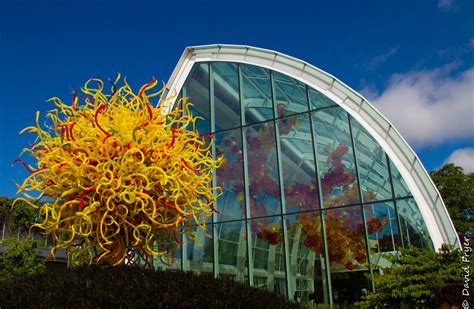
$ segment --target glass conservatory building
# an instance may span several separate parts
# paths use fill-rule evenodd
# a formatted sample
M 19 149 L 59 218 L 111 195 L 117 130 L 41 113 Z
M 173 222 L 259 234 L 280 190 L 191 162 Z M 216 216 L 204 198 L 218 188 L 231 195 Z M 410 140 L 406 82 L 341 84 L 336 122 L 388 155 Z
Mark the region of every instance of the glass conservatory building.
M 184 270 L 213 273 L 215 277 L 231 279 L 284 294 L 289 298 L 328 304 L 351 303 L 359 300 L 362 295 L 374 288 L 365 276 L 388 264 L 381 254 L 395 254 L 399 248 L 410 245 L 435 249 L 446 243 L 457 245 L 459 241 L 440 195 L 416 155 L 388 120 L 360 95 L 331 75 L 305 62 L 277 52 L 245 46 L 211 45 L 186 48 L 167 85 L 168 95 L 177 94 L 175 98 L 186 97 L 194 104 L 193 113 L 204 118 L 197 123 L 200 132 L 214 135 L 213 155 L 225 157 L 222 167 L 215 172 L 214 185 L 222 187 L 223 193 L 214 206 L 219 211 L 209 218 L 207 235 L 197 227 L 197 241 L 186 240 L 171 267 Z

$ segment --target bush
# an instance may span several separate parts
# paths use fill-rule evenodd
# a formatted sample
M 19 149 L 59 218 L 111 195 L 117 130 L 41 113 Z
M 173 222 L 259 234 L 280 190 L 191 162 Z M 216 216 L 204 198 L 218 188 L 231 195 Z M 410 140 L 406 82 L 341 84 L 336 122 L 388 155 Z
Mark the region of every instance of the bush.
M 52 308 L 67 307 L 122 307 L 191 308 L 300 308 L 299 304 L 290 302 L 283 297 L 264 290 L 250 287 L 230 280 L 214 279 L 211 275 L 205 274 L 198 275 L 190 272 L 142 270 L 134 267 L 101 267 L 93 266 L 75 268 L 63 270 L 53 270 L 7 282 L 0 286 L 0 306 L 30 307 L 35 306 Z
M 14 238 L 10 238 L 2 241 L 0 244 L 4 246 L 5 252 L 0 255 L 0 282 L 10 280 L 21 276 L 34 274 L 43 271 L 45 268 L 44 262 L 36 260 L 36 243 L 28 240 L 18 240 Z
M 464 281 L 463 272 L 463 267 L 473 268 L 473 260 L 468 264 L 461 259 L 463 253 L 458 249 L 454 249 L 447 245 L 443 245 L 439 252 L 435 252 L 428 249 L 421 249 L 414 247 L 402 248 L 399 255 L 393 256 L 386 255 L 386 258 L 394 264 L 391 267 L 383 269 L 383 275 L 375 272 L 372 277 L 376 288 L 376 292 L 363 297 L 363 301 L 358 303 L 360 306 L 371 306 L 384 304 L 388 304 L 396 306 L 402 304 L 411 306 L 437 308 L 437 292 L 444 286 L 451 283 L 461 283 Z M 461 290 L 459 294 L 461 297 Z

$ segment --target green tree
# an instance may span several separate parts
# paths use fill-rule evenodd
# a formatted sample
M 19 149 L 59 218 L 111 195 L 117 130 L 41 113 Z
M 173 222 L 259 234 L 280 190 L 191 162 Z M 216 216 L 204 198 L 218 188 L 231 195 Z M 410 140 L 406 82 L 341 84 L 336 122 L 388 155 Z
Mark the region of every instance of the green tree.
M 386 258 L 394 264 L 391 267 L 383 268 L 380 273 L 376 273 L 370 278 L 374 281 L 377 291 L 366 296 L 360 304 L 369 306 L 385 304 L 395 305 L 406 304 L 411 306 L 424 307 L 436 307 L 436 294 L 439 289 L 448 283 L 455 282 L 462 282 L 463 278 L 462 267 L 467 266 L 461 259 L 462 252 L 458 249 L 453 249 L 444 244 L 439 252 L 413 247 L 401 249 L 397 256 L 393 256 L 387 255 Z M 471 261 L 471 270 L 474 263 Z
M 32 207 L 23 201 L 19 201 L 13 205 L 14 199 L 10 199 L 2 196 L 0 196 L 0 223 L 5 217 L 9 224 L 9 228 L 14 229 L 21 228 L 22 231 L 28 232 L 32 224 L 34 224 L 38 214 L 38 210 Z
M 464 234 L 469 231 L 474 232 L 474 173 L 465 174 L 462 168 L 453 164 L 446 164 L 441 169 L 429 173 L 442 196 L 454 225 L 457 231 Z
M 7 281 L 20 276 L 33 274 L 45 270 L 45 262 L 36 260 L 36 243 L 26 240 L 18 240 L 14 238 L 10 238 L 1 242 L 4 252 L 0 256 L 0 281 Z
M 0 221 L 7 217 L 11 208 L 11 200 L 3 196 L 0 196 Z

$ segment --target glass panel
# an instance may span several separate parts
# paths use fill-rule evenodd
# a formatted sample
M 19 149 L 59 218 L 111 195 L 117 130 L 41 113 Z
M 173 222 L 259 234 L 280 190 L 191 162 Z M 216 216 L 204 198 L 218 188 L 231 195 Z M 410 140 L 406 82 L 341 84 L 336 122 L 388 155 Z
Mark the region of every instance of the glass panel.
M 241 219 L 245 217 L 245 197 L 244 193 L 242 153 L 241 132 L 240 128 L 215 135 L 216 139 L 216 153 L 217 157 L 223 156 L 224 160 L 220 168 L 217 169 L 217 185 L 222 188 L 222 194 L 217 201 L 217 209 L 220 213 L 217 214 L 217 221 L 223 221 Z
M 356 270 L 344 272 L 337 272 L 331 273 L 331 283 L 333 298 L 333 302 L 336 306 L 334 308 L 359 308 L 354 304 L 362 300 L 362 296 L 367 295 L 370 290 L 371 292 L 371 284 L 368 278 L 370 274 L 369 270 L 366 269 L 362 270 Z M 336 305 L 344 305 L 340 307 Z
M 279 119 L 278 126 L 281 152 L 280 157 L 282 165 L 286 206 L 286 212 L 296 212 L 306 210 L 313 210 L 319 208 L 319 203 L 316 174 L 314 165 L 313 146 L 308 114 Z
M 241 71 L 241 79 L 242 83 L 241 85 L 243 92 L 242 105 L 243 103 L 245 112 L 244 119 L 244 124 L 250 124 L 268 120 L 273 118 L 273 108 L 270 81 L 269 70 L 252 65 L 242 64 L 240 65 Z
M 218 243 L 219 277 L 230 278 L 237 281 L 242 282 L 247 278 L 248 269 L 247 262 L 247 247 L 246 240 L 247 238 L 245 230 L 245 221 L 241 221 L 239 222 L 225 223 L 216 225 L 217 229 Z
M 36 242 L 37 247 L 45 247 L 46 237 L 46 236 L 41 233 L 38 229 L 34 230 L 33 228 L 31 238 L 32 236 L 32 240 Z M 0 240 L 2 239 L 2 237 L 1 239 L 3 224 L 1 216 L 0 219 Z
M 413 198 L 407 198 L 409 199 L 397 200 L 396 202 L 398 213 L 399 214 L 403 240 L 405 246 L 412 245 L 421 248 L 428 248 L 432 249 L 434 248 L 426 225 L 424 221 L 418 206 Z
M 283 249 L 283 237 L 281 221 L 280 217 L 271 217 L 267 218 L 250 220 L 250 225 L 252 241 L 252 257 L 254 272 L 254 286 L 261 287 L 282 294 L 286 294 L 285 267 Z
M 336 103 L 321 93 L 316 90 L 309 88 L 308 91 L 310 103 L 310 108 L 312 109 L 316 109 L 325 107 L 330 106 L 334 106 L 337 104 Z
M 394 189 L 395 196 L 396 198 L 409 196 L 412 194 L 411 193 L 406 184 L 404 180 L 396 167 L 390 159 L 389 158 L 390 163 L 390 167 L 391 173 Z
M 211 63 L 213 75 L 212 78 L 214 85 L 214 100 L 215 122 L 215 130 L 218 131 L 226 129 L 234 128 L 240 125 L 240 111 L 239 94 L 238 81 L 237 66 L 235 63 L 217 62 Z
M 209 121 L 210 117 L 209 108 L 209 64 L 207 63 L 196 63 L 193 67 L 182 89 L 182 93 L 183 97 L 189 97 L 189 101 L 194 105 L 191 109 L 193 116 L 199 116 L 203 118 L 197 121 L 197 130 L 202 134 L 210 132 L 210 125 Z
M 182 249 L 183 237 L 182 228 L 178 228 L 173 236 L 169 236 L 169 243 L 172 244 L 171 254 L 168 256 L 161 256 L 153 257 L 154 267 L 157 269 L 165 270 L 168 269 L 181 270 L 182 266 Z
M 202 210 L 195 210 L 194 212 L 194 216 L 189 216 L 185 218 L 184 219 L 184 224 L 186 225 L 193 226 L 197 226 L 201 225 L 205 223 L 207 225 L 205 226 L 212 224 L 212 212 L 211 214 L 207 213 Z
M 359 178 L 362 194 L 363 202 L 369 202 L 375 200 L 383 200 L 392 198 L 391 186 L 389 178 L 386 155 L 382 148 L 375 140 L 355 119 L 351 118 L 352 131 L 358 165 Z
M 367 292 L 370 287 L 369 280 L 365 277 L 368 273 L 367 264 L 367 256 L 361 208 L 359 205 L 351 207 L 324 211 L 324 219 L 328 245 L 328 252 L 330 261 L 331 279 L 333 298 L 334 304 L 351 304 L 360 300 L 361 295 Z
M 401 241 L 399 235 L 399 231 L 393 202 L 388 202 L 386 203 L 378 203 L 364 206 L 365 218 L 367 224 L 369 243 L 371 254 L 371 262 L 379 266 L 386 267 L 390 265 L 390 264 L 381 253 L 394 252 L 401 246 Z
M 362 214 L 360 206 L 354 206 L 350 207 L 324 211 L 324 218 L 328 247 L 329 257 L 331 264 L 331 271 L 345 271 L 363 268 L 367 267 L 367 261 L 365 241 L 364 230 L 362 219 Z
M 308 302 L 312 301 L 315 304 L 321 304 L 328 303 L 327 296 L 327 285 L 324 254 L 324 244 L 321 231 L 321 224 L 319 212 L 311 212 L 309 213 L 297 214 L 285 216 L 287 227 L 288 243 L 289 249 L 290 273 L 289 275 L 292 288 L 289 289 L 296 292 L 293 299 L 297 298 L 302 302 Z
M 425 248 L 433 248 L 426 225 L 413 198 L 396 201 L 400 224 L 399 230 L 393 202 L 375 202 L 392 198 L 386 155 L 369 133 L 355 119 L 351 121 L 363 201 L 359 201 L 359 188 L 355 171 L 354 154 L 347 113 L 330 99 L 314 89 L 308 89 L 310 109 L 324 109 L 297 115 L 308 109 L 306 85 L 277 72 L 273 72 L 273 89 L 270 83 L 270 71 L 256 66 L 221 62 L 212 63 L 216 131 L 226 130 L 216 135 L 216 155 L 225 157 L 224 165 L 216 172 L 217 184 L 222 187 L 223 194 L 217 201 L 215 220 L 220 223 L 211 225 L 211 217 L 207 218 L 208 234 L 196 227 L 196 240 L 190 240 L 174 253 L 175 260 L 168 265 L 158 262 L 157 267 L 181 269 L 181 250 L 184 257 L 183 270 L 212 273 L 215 252 L 219 277 L 244 282 L 248 280 L 247 240 L 251 242 L 254 285 L 282 294 L 287 293 L 282 224 L 280 214 L 280 191 L 275 138 L 275 122 L 268 120 L 279 117 L 276 121 L 281 152 L 279 156 L 284 184 L 286 211 L 292 215 L 285 215 L 288 242 L 289 290 L 296 292 L 288 298 L 318 304 L 328 304 L 328 298 L 325 247 L 322 230 L 324 226 L 327 240 L 334 304 L 353 304 L 371 288 L 366 276 L 368 272 L 367 246 L 360 203 L 374 202 L 363 206 L 368 233 L 371 261 L 378 266 L 389 265 L 382 253 L 393 253 L 403 243 Z M 182 89 L 183 96 L 189 96 L 194 105 L 193 114 L 209 119 L 209 63 L 196 63 Z M 251 220 L 247 221 L 251 231 L 251 235 L 246 234 L 244 180 L 242 156 L 242 133 L 240 128 L 234 129 L 240 125 L 240 95 L 244 106 L 244 122 L 251 125 L 243 129 L 247 149 L 249 198 Z M 397 198 L 411 196 L 410 191 L 394 164 L 389 160 L 394 193 Z M 315 149 L 323 198 L 323 226 L 321 220 L 314 154 Z M 201 134 L 209 132 L 209 120 L 199 120 L 197 126 Z M 211 236 L 213 232 L 217 237 L 215 249 Z M 276 103 L 272 104 L 272 89 Z M 312 143 L 312 132 L 317 145 Z M 327 208 L 358 205 L 334 209 Z M 238 65 L 242 73 L 238 77 Z
M 347 114 L 342 108 L 338 107 L 323 110 L 312 113 L 313 128 L 317 145 L 317 157 L 319 174 L 323 196 L 324 208 L 328 208 L 332 207 L 359 203 L 359 194 L 355 171 L 354 159 L 348 121 Z
M 199 273 L 203 272 L 208 273 L 213 273 L 213 252 L 212 231 L 213 227 L 210 223 L 207 227 L 207 233 L 198 227 L 194 227 L 196 234 L 196 239 L 192 239 L 186 238 L 186 242 L 187 240 L 186 247 L 182 249 L 185 250 L 184 259 L 184 270 L 188 270 L 193 271 Z
M 275 145 L 275 135 L 273 122 L 267 122 L 249 127 L 245 129 L 245 133 L 247 144 L 248 166 L 248 183 L 249 187 L 250 211 L 252 217 L 260 217 L 280 213 L 280 201 L 279 186 Z
M 437 211 L 441 220 L 442 224 L 443 227 L 447 227 L 449 228 L 445 228 L 446 234 L 446 238 L 447 240 L 445 242 L 454 246 L 458 249 L 460 245 L 457 239 L 457 232 L 449 227 L 450 226 L 451 226 L 449 214 L 448 213 L 444 211 L 445 206 L 444 205 L 440 198 L 437 198 L 435 203 L 435 207 L 434 207 Z
M 290 115 L 296 113 L 300 113 L 308 110 L 308 106 L 306 90 L 306 85 L 292 78 L 278 72 L 272 71 L 274 92 L 275 94 L 275 108 L 277 117 L 281 117 Z

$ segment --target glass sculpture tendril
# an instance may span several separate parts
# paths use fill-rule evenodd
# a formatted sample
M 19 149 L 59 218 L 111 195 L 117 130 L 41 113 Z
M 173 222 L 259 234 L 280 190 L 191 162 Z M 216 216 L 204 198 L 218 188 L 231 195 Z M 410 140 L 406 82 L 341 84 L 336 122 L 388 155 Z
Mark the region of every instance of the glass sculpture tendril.
M 18 189 L 25 197 L 16 200 L 22 200 L 39 209 L 40 221 L 34 225 L 52 238 L 52 255 L 60 248 L 67 249 L 74 263 L 100 263 L 110 265 L 119 265 L 133 260 L 134 256 L 140 256 L 145 263 L 150 263 L 152 256 L 169 257 L 175 246 L 181 243 L 182 235 L 193 241 L 196 237 L 195 226 L 206 229 L 206 218 L 214 212 L 213 204 L 220 193 L 220 188 L 211 186 L 213 170 L 219 167 L 221 159 L 213 159 L 211 154 L 212 136 L 198 134 L 196 130 L 197 117 L 192 116 L 187 98 L 179 99 L 172 110 L 166 109 L 166 98 L 156 108 L 150 103 L 150 99 L 161 95 L 166 87 L 154 91 L 158 83 L 156 79 L 142 86 L 136 95 L 124 78 L 121 87 L 116 86 L 121 81 L 120 74 L 108 94 L 104 89 L 104 83 L 98 79 L 92 79 L 85 83 L 80 94 L 73 92 L 72 103 L 66 104 L 56 97 L 51 99 L 56 108 L 47 113 L 45 125 L 40 126 L 40 113 L 36 112 L 36 125 L 27 127 L 19 133 L 28 132 L 36 135 L 36 142 L 21 152 L 32 156 L 35 167 L 17 159 L 30 172 Z M 31 192 L 39 192 L 39 196 L 33 197 Z M 33 204 L 41 200 L 40 206 Z

